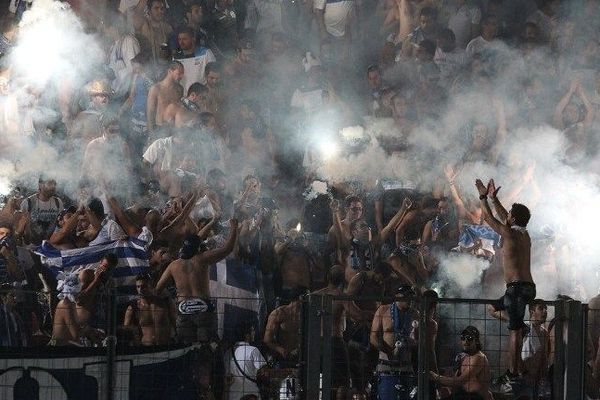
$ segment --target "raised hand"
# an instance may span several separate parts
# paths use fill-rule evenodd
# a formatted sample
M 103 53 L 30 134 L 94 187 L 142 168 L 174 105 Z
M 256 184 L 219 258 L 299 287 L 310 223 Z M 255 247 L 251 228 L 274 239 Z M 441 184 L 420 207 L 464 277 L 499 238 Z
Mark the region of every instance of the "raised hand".
M 480 179 L 476 179 L 475 184 L 480 196 L 484 196 L 487 195 L 488 191 L 488 189 L 483 183 Z
M 488 189 L 487 194 L 492 198 L 496 198 L 497 196 L 497 194 L 501 188 L 501 186 L 500 185 L 497 189 L 495 186 L 495 183 L 493 179 L 490 179 L 489 183 L 488 184 Z
M 451 164 L 447 164 L 444 168 L 444 172 L 447 179 L 449 183 L 452 183 L 458 174 L 459 173 L 455 171 L 453 166 Z
M 332 211 L 332 212 L 336 213 L 335 212 L 339 211 L 339 201 L 336 199 L 332 199 L 330 202 L 330 207 Z
M 232 229 L 237 229 L 238 227 L 238 220 L 234 218 L 232 218 L 229 220 L 229 224 L 231 228 Z

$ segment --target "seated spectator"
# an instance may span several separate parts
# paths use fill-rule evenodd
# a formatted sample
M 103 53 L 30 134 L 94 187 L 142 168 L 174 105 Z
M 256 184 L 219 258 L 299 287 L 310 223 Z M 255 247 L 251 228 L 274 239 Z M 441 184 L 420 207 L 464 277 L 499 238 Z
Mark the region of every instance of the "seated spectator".
M 492 394 L 489 389 L 490 381 L 490 367 L 489 362 L 486 356 L 482 351 L 479 330 L 473 326 L 467 326 L 461 333 L 460 338 L 463 352 L 458 355 L 456 359 L 458 365 L 455 375 L 450 377 L 441 375 L 430 370 L 430 378 L 441 387 L 439 391 L 443 399 L 451 400 L 454 399 L 493 400 Z

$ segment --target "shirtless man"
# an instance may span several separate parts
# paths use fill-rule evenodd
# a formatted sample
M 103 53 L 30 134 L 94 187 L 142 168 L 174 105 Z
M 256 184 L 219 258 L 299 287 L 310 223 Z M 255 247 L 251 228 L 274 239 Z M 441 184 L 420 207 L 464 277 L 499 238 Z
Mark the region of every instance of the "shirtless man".
M 163 80 L 153 85 L 150 89 L 148 94 L 146 116 L 147 114 L 147 127 L 150 134 L 154 136 L 155 132 L 159 130 L 164 121 L 164 114 L 167 108 L 170 104 L 177 103 L 183 97 L 183 89 L 180 83 L 184 73 L 184 67 L 179 61 L 172 61 Z
M 365 221 L 361 219 L 357 219 L 350 224 L 350 240 L 345 236 L 339 212 L 339 205 L 336 201 L 332 201 L 331 206 L 333 216 L 335 235 L 342 257 L 341 259 L 346 268 L 345 275 L 346 281 L 349 283 L 358 272 L 366 270 L 372 270 L 375 264 L 379 263 L 379 260 L 381 247 L 388 237 L 401 222 L 412 204 L 411 199 L 405 198 L 401 207 L 384 228 L 380 232 L 373 234 L 371 229 Z
M 203 85 L 195 81 L 189 88 L 186 97 L 177 102 L 169 104 L 165 111 L 164 116 L 163 123 L 169 123 L 177 128 L 185 126 L 187 124 L 198 121 L 201 112 L 207 111 L 207 97 L 208 89 Z
M 285 301 L 291 301 L 290 293 L 295 287 L 299 286 L 311 288 L 311 267 L 314 267 L 315 262 L 311 260 L 312 256 L 308 248 L 308 244 L 299 226 L 299 220 L 293 219 L 286 225 L 287 231 L 285 237 L 278 238 L 274 246 L 275 253 L 278 257 L 281 280 L 281 289 L 278 297 Z
M 398 399 L 399 389 L 393 387 L 399 385 L 410 393 L 414 384 L 412 360 L 413 353 L 417 348 L 419 312 L 410 306 L 415 294 L 414 289 L 410 286 L 399 286 L 396 295 L 397 299 L 394 303 L 381 305 L 377 310 L 373 319 L 370 336 L 370 344 L 379 351 L 379 362 L 377 369 L 379 376 L 378 399 L 385 400 Z M 407 380 L 398 382 L 397 379 L 399 375 L 404 375 Z M 394 386 L 389 385 L 393 382 Z
M 94 342 L 99 341 L 99 333 L 90 327 L 90 322 L 96 313 L 99 287 L 106 282 L 111 270 L 118 264 L 118 259 L 113 253 L 108 253 L 101 259 L 99 264 L 95 271 L 91 269 L 86 269 L 79 272 L 78 277 L 79 286 L 72 296 L 59 296 L 61 299 L 57 305 L 53 322 L 53 330 L 51 344 L 58 345 L 64 345 L 77 342 L 79 338 L 85 336 Z
M 430 378 L 439 385 L 446 386 L 439 392 L 443 394 L 443 389 L 451 388 L 451 394 L 442 397 L 447 400 L 453 399 L 460 400 L 493 400 L 492 394 L 489 390 L 490 374 L 490 369 L 488 359 L 481 350 L 479 330 L 473 326 L 468 326 L 461 332 L 461 343 L 464 351 L 461 361 L 460 369 L 455 376 L 449 377 L 443 376 L 432 371 L 429 372 Z
M 76 296 L 79 294 L 81 287 L 76 273 L 75 276 L 67 277 L 59 281 L 58 289 L 62 292 L 57 296 L 60 300 L 56 307 L 53 322 L 53 327 L 51 340 L 48 344 L 54 346 L 59 346 L 73 344 L 79 344 L 79 338 L 81 337 L 82 331 L 77 320 L 76 311 Z
M 178 339 L 185 344 L 197 342 L 209 342 L 217 339 L 216 327 L 217 323 L 214 304 L 210 299 L 209 276 L 210 266 L 225 258 L 233 249 L 237 238 L 238 224 L 236 219 L 230 219 L 230 234 L 224 246 L 216 249 L 199 252 L 201 241 L 199 235 L 191 235 L 187 236 L 180 251 L 179 258 L 169 264 L 156 285 L 155 293 L 161 294 L 170 280 L 174 281 L 177 291 L 178 313 L 176 322 Z
M 345 327 L 345 315 L 347 314 L 352 316 L 354 320 L 368 319 L 369 315 L 362 312 L 353 302 L 347 301 L 333 301 L 332 308 L 332 347 L 331 351 L 332 357 L 332 378 L 331 387 L 335 392 L 335 398 L 342 400 L 346 398 L 346 389 L 349 385 L 349 358 L 346 343 L 343 338 L 343 334 Z M 329 270 L 328 286 L 312 293 L 319 295 L 341 296 L 344 295 L 342 288 L 345 282 L 344 273 L 344 268 L 339 265 L 335 265 Z
M 497 233 L 501 236 L 503 244 L 503 255 L 502 262 L 505 282 L 507 286 L 505 294 L 493 305 L 496 310 L 506 310 L 509 322 L 508 327 L 510 332 L 508 349 L 509 355 L 509 369 L 506 376 L 510 379 L 522 374 L 522 366 L 521 353 L 522 349 L 525 308 L 535 297 L 536 289 L 530 270 L 531 240 L 526 228 L 530 218 L 530 211 L 525 205 L 514 203 L 509 213 L 496 197 L 500 187 L 496 188 L 493 179 L 486 186 L 477 178 L 476 183 L 485 222 Z M 488 203 L 488 196 L 490 197 L 500 221 L 494 217 Z
M 278 307 L 270 313 L 268 319 L 263 340 L 265 344 L 274 354 L 279 361 L 279 368 L 295 368 L 298 361 L 298 352 L 300 344 L 300 338 L 299 334 L 300 324 L 300 317 L 302 305 L 300 297 L 306 293 L 306 288 L 296 287 L 294 295 L 294 300 L 289 304 Z
M 140 342 L 145 346 L 169 344 L 171 337 L 171 332 L 175 327 L 175 313 L 174 306 L 169 298 L 163 299 L 153 295 L 152 282 L 149 275 L 138 275 L 136 278 L 136 288 L 139 298 L 127 308 L 124 318 L 124 325 L 126 329 L 132 329 L 136 338 L 135 342 Z M 141 341 L 138 334 L 141 333 Z
M 339 222 L 341 222 L 342 241 L 350 241 L 352 238 L 350 227 L 351 223 L 363 217 L 363 204 L 360 198 L 354 195 L 349 195 L 344 199 L 345 218 Z M 328 235 L 328 240 L 331 247 L 339 250 L 337 244 L 336 228 L 334 224 L 329 230 Z

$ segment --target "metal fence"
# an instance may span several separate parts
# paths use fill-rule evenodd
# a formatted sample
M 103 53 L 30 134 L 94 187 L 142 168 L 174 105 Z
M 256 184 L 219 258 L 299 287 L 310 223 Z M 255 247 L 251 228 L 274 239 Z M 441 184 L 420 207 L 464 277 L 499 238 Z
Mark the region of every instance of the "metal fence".
M 236 399 L 232 383 L 237 376 L 242 385 L 249 383 L 236 371 L 236 363 L 256 362 L 245 353 L 234 362 L 231 355 L 240 339 L 235 329 L 244 321 L 253 323 L 257 329 L 257 341 L 261 341 L 264 333 L 265 313 L 261 311 L 262 301 L 258 298 L 215 298 L 215 309 L 219 340 L 212 343 L 180 344 L 174 334 L 169 342 L 156 346 L 137 345 L 129 330 L 123 326 L 126 309 L 136 298 L 112 294 L 101 299 L 95 326 L 103 335 L 94 347 L 48 346 L 54 303 L 50 294 L 19 291 L 2 294 L 0 335 L 3 345 L 0 360 L 0 398 L 9 400 L 25 398 L 56 399 L 166 399 L 177 398 Z M 272 369 L 262 394 L 262 399 L 332 399 L 338 394 L 339 376 L 349 376 L 344 398 L 365 398 L 352 388 L 371 389 L 371 396 L 375 396 L 372 384 L 377 380 L 372 368 L 377 364 L 377 354 L 364 342 L 348 336 L 352 326 L 347 319 L 344 336 L 340 337 L 335 312 L 336 304 L 352 302 L 358 298 L 312 294 L 305 297 L 302 303 L 299 369 Z M 436 357 L 438 371 L 447 376 L 453 375 L 454 353 L 460 352 L 459 335 L 466 326 L 476 326 L 481 333 L 481 344 L 489 362 L 491 382 L 501 377 L 507 368 L 507 335 L 506 322 L 493 318 L 486 308 L 492 301 L 477 299 L 438 299 L 436 308 L 437 338 L 433 351 L 427 340 L 430 334 L 429 314 L 430 298 L 414 300 L 413 307 L 419 312 L 417 345 L 415 350 L 412 399 L 434 399 L 436 394 L 428 373 L 433 364 L 431 357 Z M 552 327 L 549 338 L 554 344 L 549 364 L 553 373 L 545 378 L 545 384 L 513 389 L 511 394 L 498 393 L 499 384 L 491 386 L 496 399 L 571 399 L 598 398 L 597 371 L 598 311 L 578 302 L 565 299 L 546 303 Z M 17 320 L 29 330 L 28 346 L 8 345 L 6 333 L 13 329 L 8 320 Z M 350 368 L 336 363 L 344 359 L 339 351 L 348 351 Z M 393 302 L 393 298 L 369 299 L 383 304 Z
M 548 315 L 552 328 L 548 336 L 548 364 L 550 373 L 537 382 L 523 382 L 519 385 L 514 385 L 508 393 L 502 392 L 500 379 L 507 369 L 508 333 L 506 323 L 491 316 L 486 308 L 493 300 L 477 299 L 437 299 L 436 316 L 438 330 L 434 353 L 428 345 L 427 339 L 431 325 L 426 321 L 431 299 L 423 298 L 413 302 L 413 307 L 419 311 L 417 347 L 414 373 L 409 384 L 414 386 L 403 395 L 398 395 L 397 399 L 436 399 L 436 393 L 428 372 L 432 367 L 431 355 L 436 354 L 439 372 L 447 376 L 453 375 L 454 355 L 461 351 L 458 345 L 460 332 L 467 326 L 476 326 L 481 334 L 481 346 L 489 362 L 491 389 L 495 399 L 584 399 L 586 395 L 586 376 L 592 380 L 591 373 L 585 374 L 584 349 L 586 341 L 586 306 L 574 300 L 561 300 L 543 303 L 548 307 Z M 330 384 L 336 369 L 340 367 L 334 360 L 340 359 L 331 351 L 335 348 L 332 330 L 334 303 L 357 300 L 348 296 L 338 297 L 311 295 L 305 300 L 302 341 L 302 359 L 301 363 L 303 398 L 329 400 L 336 396 L 335 385 Z M 393 298 L 374 299 L 383 304 L 394 302 Z M 368 348 L 363 348 L 364 359 L 370 359 Z M 368 398 L 377 399 L 377 395 L 372 390 Z M 371 379 L 377 383 L 376 373 Z M 598 398 L 591 396 L 587 390 L 588 398 Z M 359 362 L 355 357 L 351 362 Z M 352 381 L 352 386 L 356 386 L 356 382 Z M 363 398 L 356 394 L 355 398 Z

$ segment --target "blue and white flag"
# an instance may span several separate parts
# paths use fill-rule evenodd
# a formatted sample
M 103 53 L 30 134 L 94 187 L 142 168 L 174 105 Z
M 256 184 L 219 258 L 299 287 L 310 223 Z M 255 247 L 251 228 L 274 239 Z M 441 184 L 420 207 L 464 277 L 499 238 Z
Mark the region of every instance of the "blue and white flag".
M 137 274 L 149 272 L 149 257 L 145 248 L 146 242 L 130 236 L 127 240 L 119 240 L 98 245 L 66 250 L 59 250 L 46 241 L 34 251 L 41 257 L 42 264 L 46 266 L 57 276 L 60 272 L 67 274 L 77 272 L 84 269 L 95 269 L 103 256 L 108 253 L 112 253 L 116 255 L 119 261 L 117 266 L 111 273 L 115 286 L 122 292 L 135 287 L 135 278 Z
M 216 300 L 219 326 L 219 337 L 226 339 L 232 339 L 236 325 L 242 322 L 256 322 L 261 304 L 258 285 L 257 267 L 243 262 L 235 258 L 228 258 L 210 267 L 210 287 L 211 297 Z

